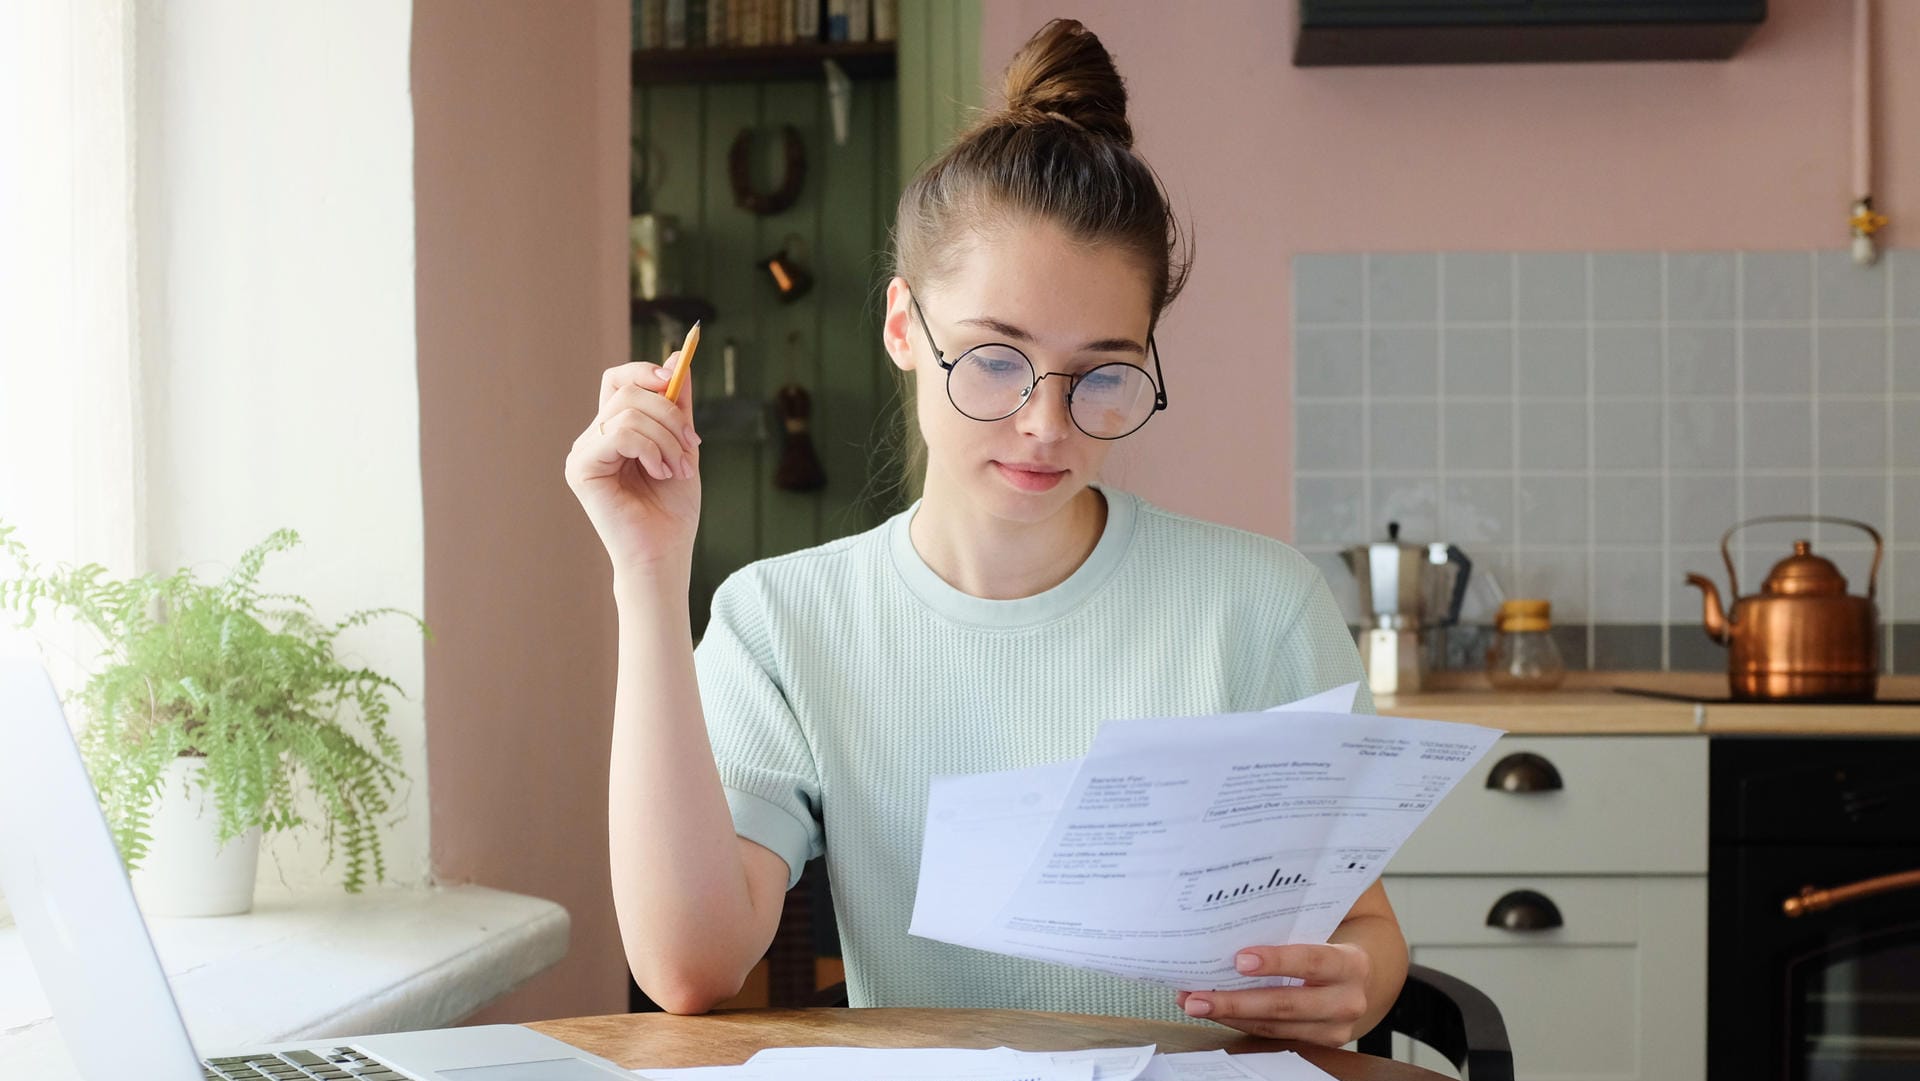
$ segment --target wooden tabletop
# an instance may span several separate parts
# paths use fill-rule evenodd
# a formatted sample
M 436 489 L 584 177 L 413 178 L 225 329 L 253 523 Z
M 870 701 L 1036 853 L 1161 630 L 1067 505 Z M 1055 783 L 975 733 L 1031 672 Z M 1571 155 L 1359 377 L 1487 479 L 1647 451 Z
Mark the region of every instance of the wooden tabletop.
M 1371 1056 L 1291 1042 L 1256 1039 L 1222 1027 L 1099 1016 L 999 1010 L 872 1008 L 864 1009 L 773 1009 L 718 1011 L 701 1017 L 646 1013 L 550 1020 L 531 1024 L 531 1028 L 632 1069 L 741 1064 L 761 1049 L 772 1047 L 821 1046 L 990 1048 L 1003 1045 L 1027 1051 L 1071 1050 L 1156 1044 L 1162 1053 L 1224 1049 L 1230 1053 L 1293 1050 L 1341 1081 L 1436 1081 L 1444 1076 L 1418 1067 Z

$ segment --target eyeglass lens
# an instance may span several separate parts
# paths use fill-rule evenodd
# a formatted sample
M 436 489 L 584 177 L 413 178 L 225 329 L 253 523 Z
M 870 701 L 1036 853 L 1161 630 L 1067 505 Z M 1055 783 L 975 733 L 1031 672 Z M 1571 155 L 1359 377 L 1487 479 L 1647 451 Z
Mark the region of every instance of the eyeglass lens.
M 1142 368 L 1118 361 L 1094 368 L 1075 378 L 1069 393 L 1069 414 L 1079 429 L 1096 438 L 1119 438 L 1141 427 L 1155 410 L 1156 398 L 1153 381 Z M 990 344 L 969 351 L 952 364 L 948 379 L 948 393 L 957 410 L 974 420 L 993 421 L 1009 417 L 1024 404 L 1035 388 L 1035 371 L 1028 357 L 1011 347 Z

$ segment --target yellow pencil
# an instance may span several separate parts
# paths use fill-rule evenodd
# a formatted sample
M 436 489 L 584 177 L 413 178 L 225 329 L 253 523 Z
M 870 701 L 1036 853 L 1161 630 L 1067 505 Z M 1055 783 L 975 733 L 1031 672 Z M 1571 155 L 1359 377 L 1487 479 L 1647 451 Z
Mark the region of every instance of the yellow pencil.
M 677 403 L 680 391 L 688 372 L 700 339 L 701 322 L 697 320 L 688 332 L 680 352 L 680 360 L 671 377 L 664 394 L 669 401 Z

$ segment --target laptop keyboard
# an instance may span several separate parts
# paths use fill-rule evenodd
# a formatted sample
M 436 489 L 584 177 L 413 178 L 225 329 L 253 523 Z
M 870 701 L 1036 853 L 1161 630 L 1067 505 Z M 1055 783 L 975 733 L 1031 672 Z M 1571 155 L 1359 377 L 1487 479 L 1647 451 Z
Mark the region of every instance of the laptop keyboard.
M 324 1051 L 298 1050 L 209 1059 L 203 1063 L 205 1081 L 408 1081 L 407 1076 L 375 1058 L 349 1047 L 338 1047 Z

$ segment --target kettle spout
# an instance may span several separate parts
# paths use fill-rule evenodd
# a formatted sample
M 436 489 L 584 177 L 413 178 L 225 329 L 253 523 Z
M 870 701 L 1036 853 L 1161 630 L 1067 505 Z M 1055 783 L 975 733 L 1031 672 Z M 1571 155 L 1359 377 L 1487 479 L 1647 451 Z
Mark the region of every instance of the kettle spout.
M 1689 573 L 1686 577 L 1686 583 L 1701 589 L 1703 593 L 1703 615 L 1705 631 L 1712 640 L 1721 644 L 1727 644 L 1729 630 L 1716 585 L 1713 581 L 1699 574 Z

